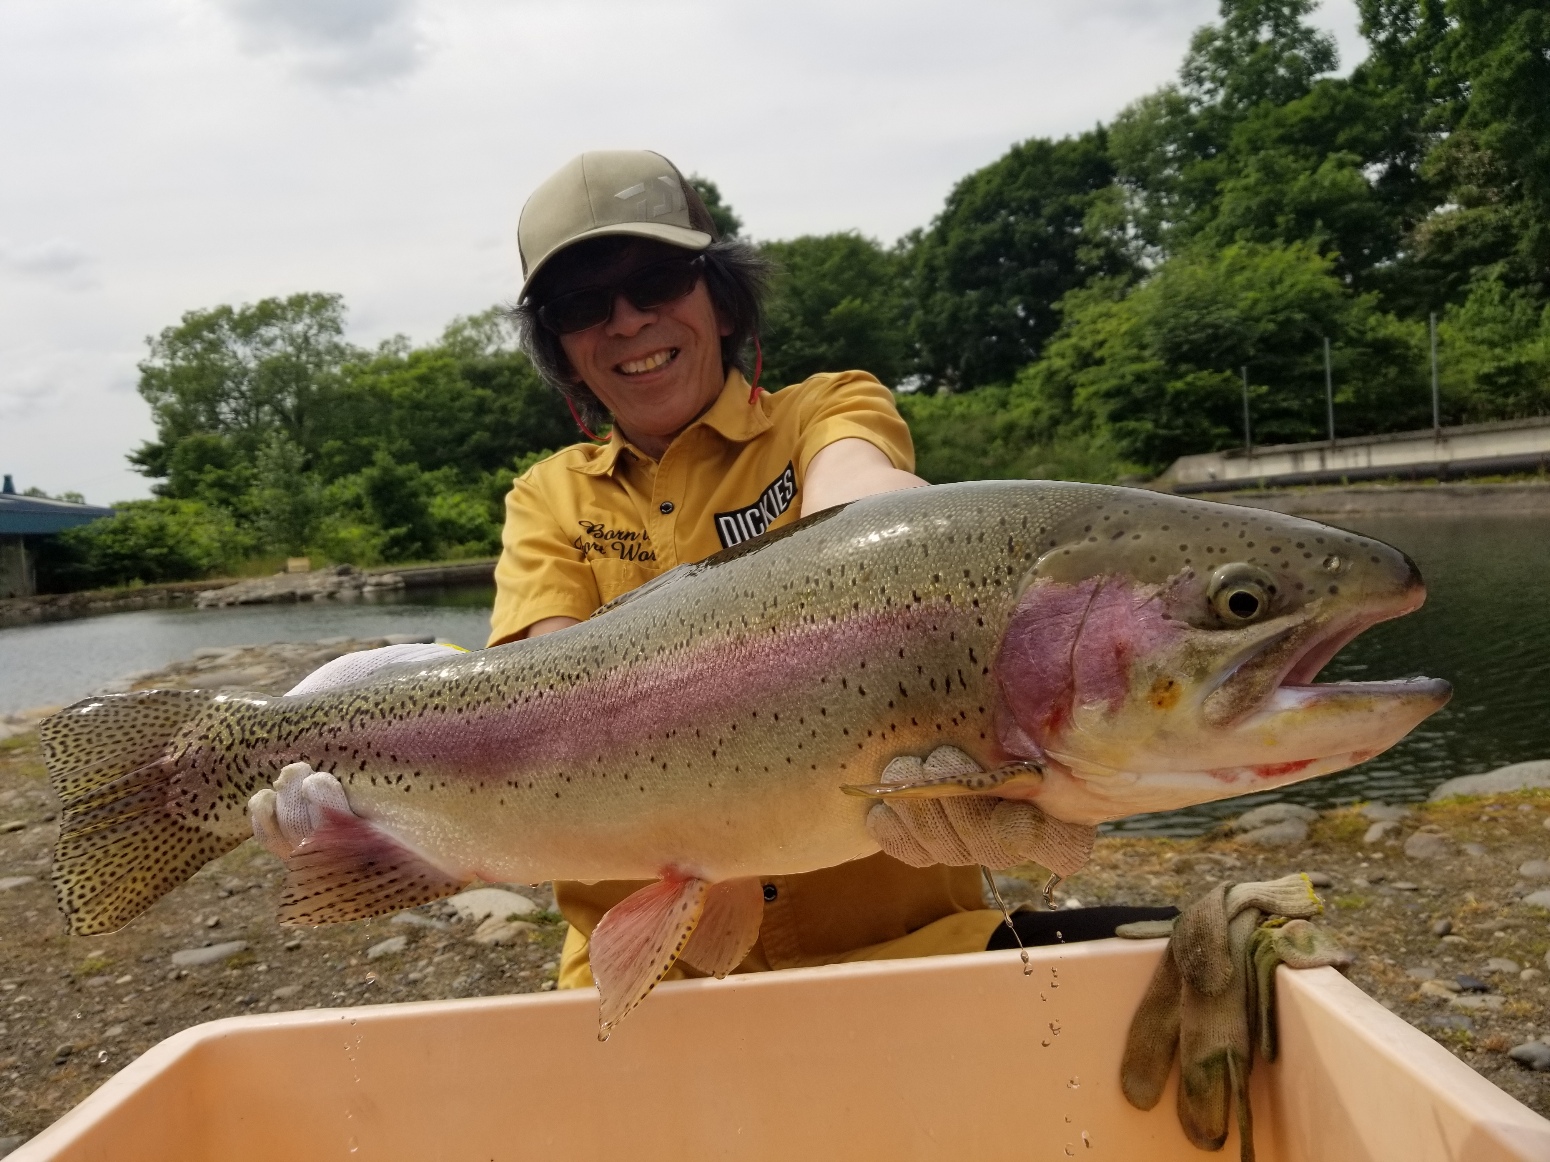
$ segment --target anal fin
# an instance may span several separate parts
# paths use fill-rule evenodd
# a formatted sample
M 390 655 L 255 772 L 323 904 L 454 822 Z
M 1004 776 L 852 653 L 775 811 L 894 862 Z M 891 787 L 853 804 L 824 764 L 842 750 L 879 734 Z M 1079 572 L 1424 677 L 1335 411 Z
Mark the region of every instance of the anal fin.
M 323 810 L 320 825 L 284 860 L 288 874 L 281 899 L 279 918 L 284 925 L 299 926 L 367 919 L 452 896 L 464 886 L 464 881 L 448 874 L 377 825 L 348 811 L 330 807 Z
M 665 975 L 685 949 L 702 914 L 711 885 L 703 879 L 671 873 L 655 883 L 640 889 L 607 911 L 589 938 L 591 969 L 600 994 L 600 1039 L 605 1039 L 612 1028 L 639 1003 Z
M 699 921 L 680 957 L 696 968 L 719 978 L 726 976 L 742 962 L 758 938 L 763 916 L 763 885 L 757 878 L 743 878 L 716 883 L 709 888 Z

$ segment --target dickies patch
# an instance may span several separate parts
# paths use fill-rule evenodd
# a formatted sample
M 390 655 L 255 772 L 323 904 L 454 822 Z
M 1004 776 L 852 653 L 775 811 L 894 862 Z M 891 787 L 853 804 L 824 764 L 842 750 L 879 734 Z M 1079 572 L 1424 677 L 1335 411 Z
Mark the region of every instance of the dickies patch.
M 789 461 L 783 472 L 764 489 L 757 501 L 743 508 L 715 514 L 714 521 L 718 538 L 723 548 L 728 548 L 763 534 L 779 517 L 789 509 L 796 492 L 794 464 Z

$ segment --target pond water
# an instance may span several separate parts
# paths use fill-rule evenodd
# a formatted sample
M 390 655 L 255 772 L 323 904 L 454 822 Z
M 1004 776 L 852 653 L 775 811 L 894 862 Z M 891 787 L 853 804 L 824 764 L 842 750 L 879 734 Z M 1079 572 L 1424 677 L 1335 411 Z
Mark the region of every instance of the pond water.
M 1429 602 L 1416 614 L 1372 628 L 1345 649 L 1324 672 L 1327 680 L 1384 679 L 1422 674 L 1453 681 L 1455 700 L 1392 750 L 1357 768 L 1271 793 L 1120 822 L 1116 830 L 1192 835 L 1257 803 L 1283 799 L 1322 807 L 1364 798 L 1401 802 L 1423 799 L 1442 780 L 1524 760 L 1550 758 L 1550 518 L 1374 518 L 1347 523 L 1402 548 L 1417 560 L 1428 583 Z M 475 649 L 485 641 L 492 590 L 476 588 L 376 603 L 312 603 L 205 610 L 186 609 L 141 611 L 0 630 L 0 713 L 73 700 L 116 678 L 186 658 L 195 648 L 343 636 L 370 637 L 397 633 L 432 634 Z
M 189 656 L 195 649 L 337 637 L 371 638 L 395 634 L 434 635 L 468 648 L 481 648 L 487 639 L 493 586 L 416 592 L 412 601 L 399 595 L 352 603 L 330 602 L 240 606 L 217 609 L 179 608 L 135 611 L 0 629 L 0 715 L 35 706 L 70 703 L 111 681 L 134 672 L 157 669 Z

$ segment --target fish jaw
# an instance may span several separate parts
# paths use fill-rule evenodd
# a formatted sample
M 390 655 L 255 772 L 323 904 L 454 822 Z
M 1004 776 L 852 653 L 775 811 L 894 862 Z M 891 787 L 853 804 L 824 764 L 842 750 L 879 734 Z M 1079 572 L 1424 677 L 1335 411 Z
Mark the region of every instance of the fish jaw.
M 1235 796 L 1265 791 L 1350 768 L 1389 749 L 1451 698 L 1451 687 L 1442 680 L 1420 678 L 1402 681 L 1281 687 L 1261 711 L 1243 722 L 1219 746 L 1225 763 L 1191 767 L 1176 760 L 1179 753 L 1194 753 L 1209 763 L 1213 757 L 1208 747 L 1189 752 L 1165 752 L 1152 763 L 1112 746 L 1112 765 L 1095 760 L 1089 752 L 1078 755 L 1051 749 L 1045 780 L 1027 795 L 1049 814 L 1066 821 L 1094 825 L 1135 814 L 1173 810 Z

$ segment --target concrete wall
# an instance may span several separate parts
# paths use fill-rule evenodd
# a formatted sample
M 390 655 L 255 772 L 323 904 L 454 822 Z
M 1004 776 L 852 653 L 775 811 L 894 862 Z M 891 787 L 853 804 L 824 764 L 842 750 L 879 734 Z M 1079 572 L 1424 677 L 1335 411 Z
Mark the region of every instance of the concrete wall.
M 1442 429 L 1440 436 L 1429 430 L 1350 439 L 1256 448 L 1251 455 L 1243 449 L 1181 457 L 1154 485 L 1182 493 L 1240 489 L 1260 484 L 1338 483 L 1343 481 L 1402 477 L 1442 477 L 1550 470 L 1550 417 Z
M 1424 485 L 1373 485 L 1350 487 L 1314 487 L 1299 489 L 1256 489 L 1210 495 L 1212 500 L 1338 522 L 1341 517 L 1357 518 L 1376 514 L 1426 516 L 1482 517 L 1497 516 L 1550 518 L 1550 484 L 1474 484 L 1461 482 Z
M 31 559 L 25 548 L 24 539 L 19 536 L 0 536 L 0 598 L 32 596 L 35 592 L 35 578 Z

